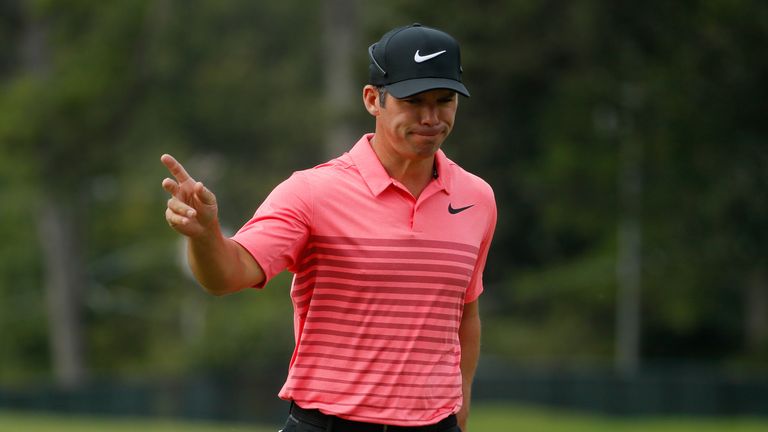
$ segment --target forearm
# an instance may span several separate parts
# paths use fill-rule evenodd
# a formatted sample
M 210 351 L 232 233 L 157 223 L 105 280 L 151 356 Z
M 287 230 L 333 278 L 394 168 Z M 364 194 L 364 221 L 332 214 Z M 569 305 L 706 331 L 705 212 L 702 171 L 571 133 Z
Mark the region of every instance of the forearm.
M 457 415 L 460 428 L 466 432 L 467 428 L 467 423 L 471 402 L 471 395 L 472 385 L 479 358 L 480 351 L 481 325 L 477 302 L 465 305 L 465 310 L 459 330 L 459 336 L 461 347 L 461 359 L 460 366 L 462 377 L 463 404 Z
M 210 231 L 198 236 L 188 238 L 187 252 L 190 267 L 194 275 L 207 292 L 214 295 L 222 295 L 237 291 L 247 286 L 249 281 L 245 280 L 246 270 L 240 256 L 240 246 L 230 239 L 225 238 L 217 224 Z

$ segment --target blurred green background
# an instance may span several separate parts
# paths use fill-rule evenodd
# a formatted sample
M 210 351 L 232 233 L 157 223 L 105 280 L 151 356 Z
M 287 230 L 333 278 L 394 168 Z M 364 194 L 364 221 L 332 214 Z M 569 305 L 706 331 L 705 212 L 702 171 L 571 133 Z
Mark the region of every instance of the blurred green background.
M 47 0 L 0 0 L 0 410 L 39 410 L 68 413 L 276 422 L 286 413 L 276 399 L 293 347 L 288 273 L 279 276 L 263 291 L 250 290 L 218 299 L 205 295 L 185 270 L 183 241 L 165 224 L 162 153 L 171 153 L 218 195 L 222 223 L 230 234 L 245 222 L 273 187 L 293 171 L 311 167 L 343 152 L 374 125 L 360 102 L 368 64 L 366 48 L 392 27 L 417 22 L 447 30 L 461 42 L 465 83 L 473 97 L 461 100 L 456 126 L 444 147 L 447 155 L 494 186 L 500 214 L 485 275 L 483 352 L 476 385 L 477 405 L 511 402 L 579 410 L 601 415 L 768 415 L 768 85 L 768 3 L 762 0 L 618 1 L 451 1 Z

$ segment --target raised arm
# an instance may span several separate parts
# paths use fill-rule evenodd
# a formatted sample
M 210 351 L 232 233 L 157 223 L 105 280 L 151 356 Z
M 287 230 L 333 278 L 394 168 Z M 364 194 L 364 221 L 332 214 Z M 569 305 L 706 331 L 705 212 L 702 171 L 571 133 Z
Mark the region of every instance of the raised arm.
M 165 153 L 161 158 L 162 163 L 166 166 L 175 179 L 167 178 L 163 180 L 162 186 L 171 196 L 167 204 L 166 219 L 171 228 L 188 238 L 188 253 L 190 268 L 197 279 L 208 292 L 215 295 L 221 295 L 237 291 L 243 288 L 260 284 L 264 279 L 264 273 L 260 266 L 246 250 L 237 243 L 225 237 L 222 233 L 218 218 L 218 209 L 215 195 L 200 182 L 195 181 L 177 160 Z

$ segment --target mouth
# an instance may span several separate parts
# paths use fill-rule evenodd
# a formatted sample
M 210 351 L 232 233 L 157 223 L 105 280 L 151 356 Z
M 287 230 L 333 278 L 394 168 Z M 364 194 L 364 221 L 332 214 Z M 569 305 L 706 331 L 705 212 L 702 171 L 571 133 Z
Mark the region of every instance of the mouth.
M 443 132 L 443 128 L 419 128 L 412 131 L 412 134 L 421 136 L 430 137 L 435 137 L 442 134 Z

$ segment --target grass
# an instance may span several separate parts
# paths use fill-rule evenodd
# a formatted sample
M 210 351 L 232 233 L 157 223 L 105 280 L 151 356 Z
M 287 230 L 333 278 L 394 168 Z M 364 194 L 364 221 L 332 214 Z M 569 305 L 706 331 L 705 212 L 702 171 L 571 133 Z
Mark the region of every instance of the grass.
M 768 430 L 768 419 L 762 418 L 644 417 L 610 417 L 541 408 L 536 408 L 505 404 L 491 405 L 475 404 L 470 422 L 471 432 L 495 431 L 504 432 L 522 431 L 527 432 L 692 432 L 724 431 L 733 432 L 763 432 Z M 183 432 L 276 432 L 280 425 L 265 425 L 200 422 L 169 420 L 111 418 L 105 417 L 79 417 L 20 412 L 0 411 L 0 432 L 104 432 Z
M 700 417 L 612 417 L 540 408 L 523 407 L 516 405 L 479 405 L 472 410 L 470 424 L 471 432 L 494 431 L 557 432 L 700 432 L 726 431 L 731 432 L 759 432 L 768 431 L 768 419 L 746 418 Z
M 169 420 L 141 419 L 100 417 L 86 417 L 40 414 L 24 412 L 16 412 L 0 411 L 0 432 L 138 432 L 275 432 L 280 428 L 243 424 L 221 423 Z

